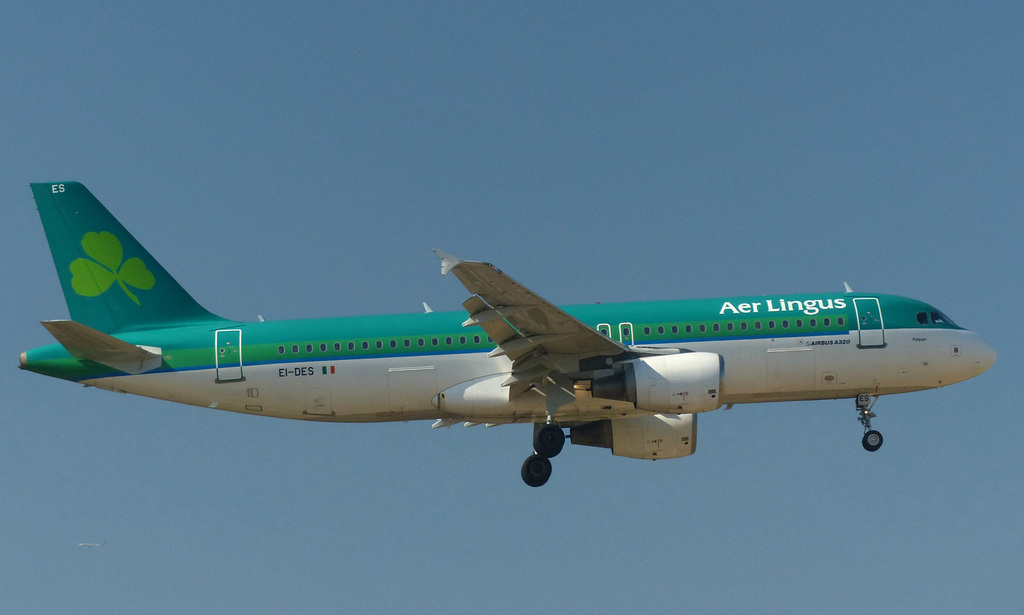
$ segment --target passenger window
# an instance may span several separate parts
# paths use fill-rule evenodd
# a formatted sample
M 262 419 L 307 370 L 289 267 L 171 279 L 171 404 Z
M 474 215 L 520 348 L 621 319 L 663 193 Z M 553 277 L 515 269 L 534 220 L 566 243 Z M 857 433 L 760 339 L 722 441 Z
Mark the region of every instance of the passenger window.
M 693 328 L 692 325 L 686 325 L 685 328 L 685 330 L 687 334 L 691 334 L 693 332 Z
M 674 325 L 672 325 L 671 328 L 671 333 L 676 334 L 678 333 L 678 326 Z
M 445 338 L 445 343 L 447 346 L 451 346 L 453 342 L 453 338 L 449 336 Z
M 404 347 L 409 348 L 411 347 L 411 341 L 410 339 L 406 339 L 403 341 Z
M 284 354 L 285 352 L 285 348 L 282 344 L 278 349 L 279 354 Z
M 731 323 L 727 323 L 727 331 L 732 332 L 734 329 L 734 324 L 730 322 Z
M 334 350 L 336 351 L 340 351 L 341 349 L 341 344 L 340 342 L 336 342 L 335 344 L 334 342 Z
M 789 321 L 787 320 L 783 320 L 781 324 L 782 328 L 787 329 L 789 328 Z
M 817 320 L 813 318 L 811 318 L 809 324 L 811 328 L 812 326 L 812 328 L 817 326 Z
M 432 338 L 432 345 L 434 346 L 438 346 L 439 344 L 439 339 L 435 337 L 436 338 Z
M 827 327 L 831 326 L 831 322 L 830 318 L 824 318 L 823 320 L 823 324 L 826 328 Z
M 759 320 L 754 323 L 754 327 L 756 330 L 760 330 L 762 328 L 762 324 Z
M 644 327 L 643 330 L 645 336 L 649 336 L 651 334 L 651 330 L 650 327 Z
M 720 330 L 720 324 L 718 323 L 714 323 L 713 326 L 713 331 L 715 332 L 719 332 Z
M 803 323 L 802 319 L 798 319 L 795 324 L 797 328 L 801 328 L 803 327 Z
M 353 351 L 355 348 L 355 343 L 353 342 L 349 342 L 348 345 L 348 349 L 349 351 Z
M 306 352 L 308 353 L 312 353 L 313 351 L 313 345 L 311 344 L 307 344 L 306 347 Z
M 843 317 L 839 317 L 838 319 L 837 317 L 837 325 L 840 326 L 844 326 L 845 324 L 845 320 Z
M 391 340 L 390 343 L 390 347 L 393 349 L 397 348 L 397 341 L 395 340 Z
M 293 354 L 297 354 L 299 351 L 299 346 L 297 345 L 293 345 L 292 348 L 292 352 Z
M 465 336 L 460 336 L 459 341 L 460 344 L 465 344 L 467 339 Z
M 475 344 L 479 344 L 481 340 L 479 335 L 475 335 L 473 338 L 474 345 Z
M 768 324 L 768 328 L 770 329 L 774 329 L 775 327 L 775 321 L 769 321 Z
M 320 346 L 320 351 L 322 352 L 326 352 L 327 350 L 327 344 L 325 343 L 321 343 Z
M 364 341 L 363 343 L 362 341 L 362 347 L 364 350 L 368 350 L 369 348 L 369 343 L 368 341 Z
M 700 333 L 705 333 L 707 332 L 707 328 L 705 324 L 701 324 L 700 323 L 699 328 Z
M 425 341 L 423 338 L 419 338 L 417 341 L 417 345 L 420 347 L 424 347 L 425 345 Z
M 383 341 L 381 340 L 377 340 L 376 343 L 376 348 L 379 349 L 383 349 Z

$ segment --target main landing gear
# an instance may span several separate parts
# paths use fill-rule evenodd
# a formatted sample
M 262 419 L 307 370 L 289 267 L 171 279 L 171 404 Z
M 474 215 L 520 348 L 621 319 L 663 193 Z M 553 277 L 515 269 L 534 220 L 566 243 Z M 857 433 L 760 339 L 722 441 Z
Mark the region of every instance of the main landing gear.
M 862 441 L 862 445 L 864 449 L 870 452 L 874 452 L 880 449 L 883 442 L 883 438 L 879 431 L 871 429 L 871 419 L 876 417 L 872 410 L 874 404 L 879 397 L 868 394 L 859 394 L 856 400 L 856 404 L 859 422 L 864 426 L 864 435 Z
M 526 459 L 522 467 L 521 474 L 525 483 L 532 487 L 538 487 L 544 485 L 551 476 L 552 468 L 550 460 L 561 452 L 565 441 L 565 435 L 561 427 L 556 422 L 552 421 L 545 424 L 535 424 L 533 440 L 534 453 Z

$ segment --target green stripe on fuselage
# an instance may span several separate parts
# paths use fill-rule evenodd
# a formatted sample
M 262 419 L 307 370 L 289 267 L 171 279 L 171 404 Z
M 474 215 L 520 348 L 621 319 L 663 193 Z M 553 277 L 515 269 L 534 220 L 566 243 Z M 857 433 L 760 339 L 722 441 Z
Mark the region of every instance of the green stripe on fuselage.
M 951 322 L 920 324 L 917 314 L 939 312 L 924 302 L 897 296 L 857 294 L 811 294 L 565 306 L 563 309 L 589 326 L 609 325 L 612 338 L 619 339 L 619 324 L 628 323 L 631 328 L 631 345 L 671 344 L 728 339 L 749 339 L 843 334 L 857 329 L 853 298 L 878 297 L 885 329 L 960 328 Z M 435 312 L 249 323 L 225 321 L 221 329 L 241 329 L 244 365 L 305 361 L 335 361 L 384 357 L 489 352 L 494 346 L 480 327 L 462 328 L 465 312 Z M 165 360 L 157 373 L 214 368 L 214 330 L 218 330 L 208 325 L 160 329 L 116 336 L 130 343 L 161 348 Z M 55 344 L 28 351 L 26 369 L 62 379 L 77 381 L 124 374 L 97 363 L 72 359 L 62 346 Z

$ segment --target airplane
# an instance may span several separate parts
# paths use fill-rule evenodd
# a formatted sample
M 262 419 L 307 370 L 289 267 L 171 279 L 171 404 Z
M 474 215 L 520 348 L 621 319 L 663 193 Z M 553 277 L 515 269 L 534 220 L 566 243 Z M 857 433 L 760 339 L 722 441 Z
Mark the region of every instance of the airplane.
M 691 300 L 555 306 L 489 263 L 462 260 L 437 250 L 443 274 L 453 273 L 469 293 L 462 312 L 415 313 L 298 320 L 243 322 L 219 317 L 201 307 L 81 183 L 31 183 L 71 319 L 41 322 L 58 342 L 21 353 L 21 369 L 102 389 L 245 414 L 325 422 L 435 421 L 432 426 L 533 424 L 533 450 L 521 467 L 521 477 L 529 487 L 545 485 L 567 437 L 572 444 L 608 448 L 613 455 L 647 460 L 685 457 L 695 452 L 698 414 L 738 404 L 848 398 L 854 400 L 866 451 L 878 451 L 884 439 L 871 423 L 880 396 L 942 387 L 977 376 L 994 364 L 995 351 L 980 335 L 959 326 L 929 303 L 894 295 L 852 292 L 772 295 Z

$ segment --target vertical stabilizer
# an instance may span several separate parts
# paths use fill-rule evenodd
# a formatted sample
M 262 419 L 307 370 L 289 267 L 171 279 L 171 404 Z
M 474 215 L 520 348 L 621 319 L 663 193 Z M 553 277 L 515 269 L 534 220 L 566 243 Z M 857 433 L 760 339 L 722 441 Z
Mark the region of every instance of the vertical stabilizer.
M 105 333 L 216 322 L 224 321 L 199 305 L 84 186 L 76 182 L 34 183 L 31 186 L 72 320 Z

